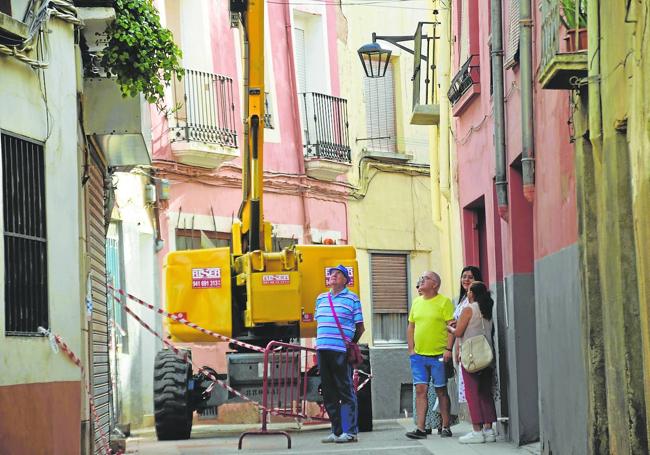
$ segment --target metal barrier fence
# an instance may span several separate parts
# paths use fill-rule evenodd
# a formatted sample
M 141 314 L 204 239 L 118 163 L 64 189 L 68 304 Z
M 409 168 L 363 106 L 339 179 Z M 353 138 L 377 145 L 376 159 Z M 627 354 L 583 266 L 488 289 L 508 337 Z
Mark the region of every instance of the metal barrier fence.
M 311 364 L 316 364 L 309 359 L 316 354 L 316 349 L 276 341 L 272 341 L 267 345 L 264 355 L 262 407 L 261 405 L 262 420 L 260 429 L 242 433 L 239 439 L 238 448 L 241 449 L 243 440 L 246 436 L 253 435 L 258 436 L 281 435 L 287 437 L 288 449 L 291 449 L 291 437 L 286 431 L 276 430 L 269 430 L 267 426 L 269 416 L 274 415 L 304 419 L 328 421 L 326 417 L 308 415 L 307 408 L 308 396 L 319 394 L 310 385 L 318 382 L 310 383 L 308 373 Z

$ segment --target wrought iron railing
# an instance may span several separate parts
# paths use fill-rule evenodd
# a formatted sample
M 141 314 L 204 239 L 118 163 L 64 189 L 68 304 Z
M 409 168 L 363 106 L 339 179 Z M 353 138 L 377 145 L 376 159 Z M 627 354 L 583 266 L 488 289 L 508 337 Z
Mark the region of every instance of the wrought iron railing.
M 351 150 L 349 144 L 347 108 L 347 100 L 345 99 L 319 93 L 299 93 L 301 106 L 303 137 L 305 156 L 326 159 L 346 163 L 351 163 Z
M 413 85 L 413 94 L 412 107 L 422 104 L 437 104 L 437 77 L 435 63 L 435 52 L 436 28 L 438 22 L 419 22 L 414 37 L 414 69 L 412 77 Z M 426 27 L 426 34 L 422 29 Z
M 265 92 L 265 96 L 264 101 L 265 99 L 264 120 L 264 125 L 266 129 L 274 129 L 273 122 L 273 118 L 271 112 L 271 104 L 270 96 L 271 96 L 269 92 Z
M 541 67 L 544 68 L 549 64 L 558 53 L 562 53 L 586 51 L 586 47 L 580 43 L 581 38 L 586 29 L 586 0 L 543 0 L 541 3 L 542 25 L 542 36 Z M 559 39 L 563 34 L 565 35 L 563 40 Z
M 175 109 L 172 115 L 173 119 L 170 123 L 170 129 L 173 133 L 172 141 L 193 141 L 221 145 L 229 147 L 237 147 L 237 133 L 235 127 L 235 114 L 232 78 L 222 75 L 186 69 L 182 81 L 173 83 Z
M 462 65 L 457 73 L 452 80 L 447 94 L 448 98 L 452 105 L 456 103 L 475 83 L 478 83 L 478 79 L 474 75 L 475 72 L 478 76 L 478 66 L 472 64 L 476 59 L 476 55 L 470 55 L 466 62 Z

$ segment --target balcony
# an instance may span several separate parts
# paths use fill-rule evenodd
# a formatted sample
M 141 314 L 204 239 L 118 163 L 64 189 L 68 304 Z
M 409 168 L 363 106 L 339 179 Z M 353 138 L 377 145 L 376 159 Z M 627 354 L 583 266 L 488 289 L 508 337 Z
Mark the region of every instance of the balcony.
M 232 160 L 238 156 L 237 145 L 237 137 L 232 78 L 221 75 L 186 69 L 182 81 L 174 81 L 172 87 L 175 110 L 169 120 L 172 153 L 179 162 L 190 165 L 207 168 L 216 168 L 226 161 Z
M 325 94 L 309 92 L 299 94 L 299 98 L 302 121 L 306 175 L 322 180 L 333 181 L 339 176 L 346 173 L 351 165 L 351 150 L 349 145 L 347 107 L 347 100 Z
M 542 19 L 542 45 L 539 81 L 544 89 L 572 89 L 578 86 L 578 81 L 587 76 L 587 40 L 586 17 L 586 0 L 543 0 L 541 5 Z
M 437 22 L 420 22 L 416 30 L 414 37 L 414 68 L 412 77 L 413 89 L 412 111 L 411 116 L 410 123 L 414 125 L 438 125 L 440 120 L 440 108 L 438 101 L 435 61 L 435 52 L 436 28 Z M 423 27 L 427 26 L 431 30 L 431 35 L 423 34 Z
M 469 57 L 461 67 L 452 80 L 447 95 L 449 100 L 452 105 L 452 111 L 454 116 L 460 116 L 469 105 L 470 101 L 480 94 L 479 55 L 470 55 Z

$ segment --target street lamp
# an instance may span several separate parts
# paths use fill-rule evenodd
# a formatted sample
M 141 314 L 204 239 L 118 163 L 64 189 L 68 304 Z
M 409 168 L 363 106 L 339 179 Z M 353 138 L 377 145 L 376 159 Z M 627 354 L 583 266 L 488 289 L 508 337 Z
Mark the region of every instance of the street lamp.
M 397 36 L 379 36 L 373 32 L 372 37 L 372 42 L 361 47 L 357 51 L 367 77 L 373 78 L 384 77 L 386 72 L 392 51 L 383 48 L 375 41 L 380 40 L 388 42 L 397 47 L 408 52 L 416 57 L 415 65 L 418 72 L 421 60 L 429 63 L 429 48 L 432 43 L 437 37 L 435 33 L 435 28 L 438 22 L 419 22 L 416 31 L 415 35 Z M 422 33 L 422 27 L 425 25 L 433 25 L 433 36 L 428 36 Z M 414 41 L 414 50 L 407 47 L 401 43 Z M 423 55 L 422 44 L 426 43 L 426 53 Z M 439 12 L 434 9 L 433 14 L 435 15 Z
M 375 42 L 375 35 L 373 32 L 373 42 L 362 46 L 357 51 L 367 77 L 374 78 L 384 77 L 387 69 L 392 52 L 391 50 L 383 49 L 379 44 Z

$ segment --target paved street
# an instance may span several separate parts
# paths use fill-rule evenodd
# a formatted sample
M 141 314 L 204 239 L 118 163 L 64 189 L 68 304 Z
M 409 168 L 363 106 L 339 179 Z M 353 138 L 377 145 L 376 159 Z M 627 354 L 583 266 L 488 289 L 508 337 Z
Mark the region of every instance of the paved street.
M 484 454 L 489 455 L 526 455 L 539 453 L 539 444 L 518 448 L 501 440 L 494 444 L 462 445 L 458 443 L 457 438 L 469 430 L 470 426 L 464 423 L 454 427 L 454 438 L 442 439 L 436 435 L 422 441 L 409 440 L 404 435 L 406 429 L 411 429 L 413 422 L 409 419 L 376 421 L 374 431 L 370 433 L 362 433 L 357 444 L 321 444 L 320 439 L 328 434 L 328 427 L 322 425 L 305 427 L 298 431 L 295 424 L 274 425 L 273 428 L 282 428 L 290 433 L 292 440 L 292 448 L 288 450 L 284 436 L 250 437 L 245 438 L 242 451 L 237 450 L 237 443 L 240 433 L 246 429 L 253 428 L 240 425 L 203 425 L 195 426 L 190 441 L 157 442 L 152 430 L 138 432 L 127 441 L 127 454 L 152 455 L 245 454 L 273 455 L 290 453 L 295 455 L 310 454 L 357 454 L 368 455 L 401 454 L 408 450 L 409 455 L 443 454 L 466 455 Z

